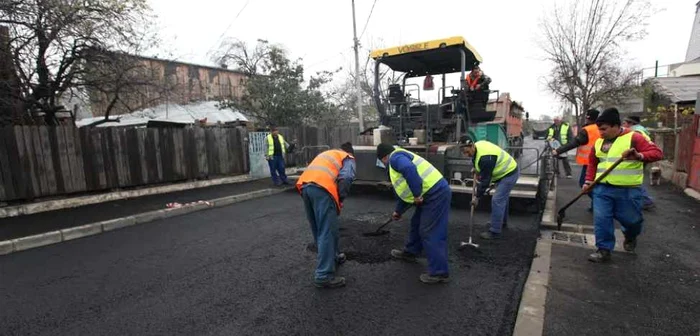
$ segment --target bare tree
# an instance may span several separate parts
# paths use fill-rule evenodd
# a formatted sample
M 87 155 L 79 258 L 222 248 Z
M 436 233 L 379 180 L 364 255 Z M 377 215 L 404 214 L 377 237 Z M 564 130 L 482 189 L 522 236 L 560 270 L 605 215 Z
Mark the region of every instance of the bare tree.
M 0 5 L 0 24 L 7 24 L 10 29 L 10 45 L 14 64 L 20 84 L 20 91 L 18 99 L 22 101 L 25 112 L 43 112 L 46 124 L 57 124 L 55 113 L 61 109 L 60 102 L 63 95 L 84 85 L 86 81 L 86 72 L 83 66 L 89 50 L 96 48 L 123 50 L 134 50 L 137 46 L 155 42 L 149 31 L 151 19 L 147 0 L 29 0 L 17 1 L 11 0 Z
M 580 124 L 585 111 L 598 103 L 614 100 L 627 95 L 637 87 L 638 71 L 623 68 L 621 61 L 625 55 L 623 47 L 625 43 L 636 41 L 646 36 L 647 21 L 652 13 L 651 4 L 646 0 L 593 0 L 589 1 L 570 1 L 567 6 L 554 5 L 550 12 L 545 13 L 540 23 L 542 40 L 538 42 L 545 54 L 545 58 L 551 65 L 551 71 L 546 79 L 547 89 L 562 100 L 573 105 L 576 119 Z
M 160 75 L 161 68 L 134 55 L 98 49 L 91 49 L 86 52 L 83 67 L 83 77 L 80 89 L 84 96 L 96 105 L 105 107 L 99 112 L 105 117 L 87 126 L 95 126 L 107 122 L 113 121 L 120 122 L 120 117 L 110 118 L 115 110 L 131 112 L 150 106 L 155 102 L 163 100 L 168 94 L 176 89 L 177 83 L 169 82 Z

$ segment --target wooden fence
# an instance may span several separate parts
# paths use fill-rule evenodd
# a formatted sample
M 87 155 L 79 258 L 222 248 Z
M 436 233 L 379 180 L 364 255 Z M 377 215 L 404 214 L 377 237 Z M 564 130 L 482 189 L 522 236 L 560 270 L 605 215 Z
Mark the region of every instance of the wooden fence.
M 207 178 L 214 176 L 245 174 L 249 170 L 245 129 L 220 127 L 164 128 L 88 128 L 78 129 L 72 126 L 49 127 L 45 126 L 9 126 L 0 129 L 0 202 L 30 200 L 42 197 L 89 192 Z
M 354 145 L 358 144 L 359 127 L 353 126 L 329 128 L 321 128 L 307 126 L 295 128 L 281 127 L 278 129 L 288 142 L 296 141 L 296 149 L 294 153 L 286 156 L 287 166 L 304 166 L 308 163 L 319 153 L 326 149 L 319 146 L 328 146 L 331 148 L 339 148 L 342 143 L 350 142 Z

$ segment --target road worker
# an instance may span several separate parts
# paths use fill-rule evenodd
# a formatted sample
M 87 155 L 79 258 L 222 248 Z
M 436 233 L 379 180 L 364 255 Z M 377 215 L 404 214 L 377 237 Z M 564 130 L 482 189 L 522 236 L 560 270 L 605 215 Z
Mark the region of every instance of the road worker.
M 552 151 L 552 154 L 557 157 L 563 153 L 577 147 L 576 160 L 577 164 L 581 165 L 581 172 L 579 178 L 579 186 L 582 187 L 585 182 L 585 180 L 590 152 L 596 141 L 600 136 L 596 122 L 600 112 L 594 108 L 586 112 L 586 123 L 584 127 L 579 130 L 577 136 L 570 142 Z M 593 210 L 591 206 L 588 211 L 593 212 Z M 589 197 L 593 198 L 589 193 Z
M 285 164 L 284 156 L 287 152 L 290 146 L 279 132 L 278 128 L 274 124 L 271 128 L 271 132 L 265 139 L 265 148 L 267 148 L 266 155 L 265 155 L 269 168 L 272 180 L 274 185 L 278 186 L 283 184 L 287 185 L 289 184 L 285 170 L 286 169 Z
M 314 286 L 321 288 L 337 288 L 345 285 L 345 278 L 335 276 L 336 266 L 343 263 L 346 259 L 345 255 L 338 250 L 339 236 L 339 226 L 338 219 L 345 199 L 350 191 L 350 187 L 355 178 L 355 162 L 353 146 L 349 143 L 344 143 L 339 150 L 335 149 L 325 151 L 316 156 L 299 178 L 296 187 L 303 199 L 307 216 L 317 250 L 317 265 L 314 278 Z
M 654 143 L 646 139 L 642 134 L 621 127 L 620 115 L 616 108 L 608 108 L 601 113 L 596 122 L 601 136 L 596 142 L 590 153 L 586 179 L 583 188 L 583 192 L 592 192 L 593 198 L 595 240 L 597 251 L 587 258 L 593 262 L 605 262 L 610 260 L 615 244 L 615 227 L 614 220 L 620 222 L 624 236 L 623 248 L 629 252 L 633 252 L 637 244 L 637 237 L 641 233 L 643 221 L 642 207 L 643 201 L 643 195 L 640 187 L 643 181 L 643 163 L 654 162 L 663 159 L 663 153 Z M 589 185 L 608 168 L 621 157 L 626 158 L 614 170 L 591 189 Z
M 519 168 L 515 159 L 509 154 L 498 146 L 490 142 L 483 140 L 474 142 L 468 138 L 464 138 L 461 142 L 461 150 L 464 155 L 472 158 L 473 162 L 474 168 L 478 175 L 478 184 L 476 197 L 472 198 L 473 206 L 477 205 L 479 199 L 485 195 L 486 191 L 492 183 L 497 185 L 496 190 L 491 202 L 491 217 L 489 230 L 482 233 L 480 237 L 488 240 L 501 238 L 503 226 L 507 224 L 507 218 L 510 194 L 520 176 Z
M 650 134 L 646 128 L 640 124 L 642 122 L 638 116 L 628 116 L 623 120 L 622 125 L 625 128 L 631 129 L 633 131 L 638 132 L 644 136 L 648 141 L 652 141 L 651 140 Z M 643 210 L 652 210 L 655 206 L 654 202 L 650 195 L 649 195 L 645 185 L 643 183 L 641 187 L 643 193 L 644 201 Z M 646 163 L 645 168 L 646 170 Z
M 415 262 L 418 255 L 425 251 L 428 262 L 428 272 L 420 275 L 420 281 L 427 284 L 449 283 L 448 251 L 447 240 L 448 223 L 451 201 L 451 190 L 447 182 L 439 171 L 425 159 L 416 154 L 403 149 L 386 144 L 380 144 L 377 148 L 377 156 L 383 166 L 389 170 L 389 176 L 398 200 L 395 210 L 391 216 L 398 221 L 409 205 L 413 204 L 415 209 L 411 222 L 411 226 L 408 240 L 402 250 L 395 249 L 391 251 L 392 257 L 409 262 Z
M 475 64 L 472 68 L 472 70 L 465 79 L 466 84 L 466 88 L 470 91 L 489 90 L 489 85 L 491 82 L 491 78 L 485 75 L 481 70 L 478 64 Z
M 573 135 L 572 131 L 569 124 L 565 122 L 563 122 L 561 116 L 555 116 L 552 124 L 548 130 L 548 134 L 547 141 L 556 140 L 563 146 L 567 145 L 568 143 L 572 141 Z M 572 177 L 571 167 L 566 156 L 558 155 L 557 158 L 563 165 L 567 178 L 571 179 Z M 559 153 L 561 154 L 565 152 Z

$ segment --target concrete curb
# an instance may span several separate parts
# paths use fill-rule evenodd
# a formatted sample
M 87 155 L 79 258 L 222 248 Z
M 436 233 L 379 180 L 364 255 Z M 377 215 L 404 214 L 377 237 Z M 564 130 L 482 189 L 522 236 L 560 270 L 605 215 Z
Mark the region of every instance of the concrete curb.
M 691 188 L 686 188 L 684 191 L 685 194 L 690 197 L 695 199 L 696 201 L 700 201 L 700 193 Z
M 39 247 L 77 239 L 116 230 L 135 225 L 178 216 L 195 212 L 211 208 L 221 207 L 257 198 L 265 197 L 291 190 L 293 187 L 276 189 L 265 189 L 242 194 L 234 195 L 220 198 L 206 202 L 183 206 L 179 208 L 172 208 L 152 211 L 125 217 L 99 222 L 89 224 L 77 227 L 48 232 L 41 234 L 4 241 L 0 241 L 0 255 L 4 255 Z
M 514 329 L 512 335 L 517 336 L 525 336 L 542 335 L 544 330 L 545 307 L 550 273 L 551 257 L 551 242 L 544 238 L 540 238 L 535 248 L 535 257 L 532 262 L 529 274 L 524 287 Z
M 219 185 L 239 183 L 254 181 L 265 179 L 270 177 L 252 178 L 248 175 L 238 175 L 240 176 L 227 177 L 209 180 L 204 180 L 173 184 L 154 187 L 147 187 L 135 190 L 119 191 L 100 194 L 44 201 L 13 206 L 0 207 L 0 218 L 13 217 L 63 209 L 130 198 L 174 192 L 201 188 Z M 295 174 L 299 168 L 286 169 L 288 175 Z

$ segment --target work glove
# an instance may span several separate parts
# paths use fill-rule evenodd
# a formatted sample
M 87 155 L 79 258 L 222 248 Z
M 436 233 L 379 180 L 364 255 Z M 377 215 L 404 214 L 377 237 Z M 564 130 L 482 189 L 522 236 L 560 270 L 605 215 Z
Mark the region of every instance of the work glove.
M 401 218 L 401 214 L 398 212 L 394 211 L 392 215 L 392 219 L 396 221 L 400 220 Z
M 477 207 L 479 202 L 479 198 L 475 196 L 473 196 L 471 202 L 471 206 L 476 207 Z
M 424 201 L 422 196 L 420 196 L 415 198 L 414 199 L 414 204 L 417 206 L 419 206 L 423 204 L 423 200 Z

